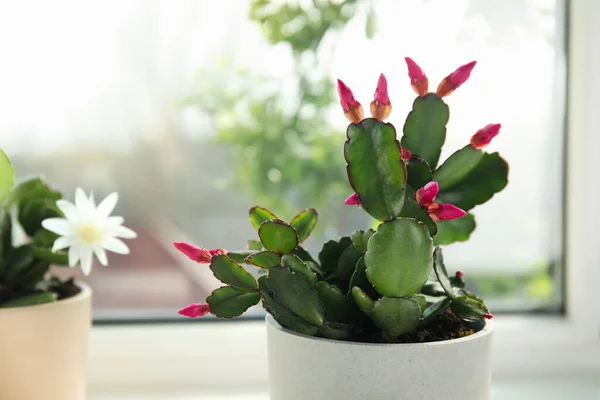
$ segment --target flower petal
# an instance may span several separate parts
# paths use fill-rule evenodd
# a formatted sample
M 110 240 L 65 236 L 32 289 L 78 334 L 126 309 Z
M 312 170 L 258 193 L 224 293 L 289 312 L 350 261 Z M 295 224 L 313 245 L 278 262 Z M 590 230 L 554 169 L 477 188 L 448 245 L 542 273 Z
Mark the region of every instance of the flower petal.
M 420 67 L 409 57 L 404 57 L 408 68 L 408 75 L 411 81 L 411 85 L 413 89 L 418 96 L 425 96 L 428 92 L 428 80 L 426 76 Z
M 108 217 L 106 221 L 107 225 L 114 227 L 120 225 L 124 222 L 124 218 L 121 216 L 110 216 L 112 217 Z
M 344 114 L 349 121 L 356 124 L 360 123 L 363 120 L 364 116 L 362 105 L 355 99 L 353 94 L 349 87 L 345 85 L 342 81 L 338 79 L 338 91 L 340 98 L 340 103 L 343 109 Z
M 76 188 L 75 197 L 75 204 L 77 208 L 78 209 L 82 211 L 88 209 L 88 199 L 84 191 L 81 187 Z
M 80 255 L 80 250 L 81 246 L 80 245 L 76 243 L 69 248 L 68 256 L 69 264 L 70 267 L 74 267 L 77 263 L 79 261 Z
M 75 228 L 71 222 L 64 218 L 48 218 L 42 221 L 42 226 L 46 229 L 55 233 L 59 235 L 66 236 L 75 234 Z
M 98 206 L 96 210 L 97 214 L 101 217 L 106 218 L 111 214 L 115 207 L 118 200 L 118 192 L 113 192 L 106 197 Z
M 81 252 L 80 250 L 81 264 L 81 268 L 83 273 L 87 276 L 90 274 L 92 267 L 92 256 L 93 250 L 89 247 L 85 246 L 87 247 L 82 247 Z
M 487 146 L 491 141 L 494 137 L 498 135 L 502 124 L 487 124 L 484 128 L 480 129 L 471 137 L 470 142 L 471 146 L 475 149 L 481 149 Z
M 112 237 L 107 237 L 103 242 L 101 246 L 107 250 L 114 252 L 118 254 L 129 254 L 129 249 L 127 245 L 119 239 Z
M 207 304 L 191 304 L 178 311 L 178 314 L 184 316 L 192 318 L 200 317 L 205 315 L 210 312 L 210 306 Z
M 360 205 L 360 201 L 357 193 L 354 193 L 348 197 L 345 201 L 344 203 L 347 205 Z
M 433 181 L 427 183 L 424 187 L 418 190 L 416 194 L 416 199 L 420 206 L 426 207 L 433 203 L 438 193 L 439 187 L 437 182 Z
M 94 246 L 93 250 L 95 254 L 96 258 L 97 258 L 101 265 L 106 266 L 108 265 L 108 261 L 107 256 L 105 249 L 99 246 Z
M 476 64 L 476 60 L 471 62 L 463 65 L 458 68 L 452 73 L 442 80 L 437 89 L 436 93 L 439 97 L 443 97 L 449 95 L 456 89 L 464 83 L 470 76 L 472 70 Z
M 64 237 L 64 236 L 56 239 L 53 244 L 52 251 L 53 252 L 64 249 L 71 246 L 76 243 L 76 241 L 74 237 L 70 236 Z
M 111 229 L 113 236 L 119 237 L 127 239 L 132 239 L 137 237 L 137 233 L 132 230 L 124 226 L 119 225 Z
M 73 220 L 77 215 L 77 209 L 75 205 L 67 200 L 61 199 L 62 200 L 57 200 L 56 204 L 59 209 L 64 213 L 65 217 L 69 220 Z
M 175 248 L 176 248 L 185 255 L 194 261 L 201 263 L 210 263 L 212 259 L 211 253 L 207 250 L 203 248 L 200 248 L 191 244 L 184 242 L 174 242 L 173 244 Z
M 430 218 L 436 222 L 455 219 L 462 217 L 467 214 L 465 211 L 451 204 L 432 203 L 427 210 Z

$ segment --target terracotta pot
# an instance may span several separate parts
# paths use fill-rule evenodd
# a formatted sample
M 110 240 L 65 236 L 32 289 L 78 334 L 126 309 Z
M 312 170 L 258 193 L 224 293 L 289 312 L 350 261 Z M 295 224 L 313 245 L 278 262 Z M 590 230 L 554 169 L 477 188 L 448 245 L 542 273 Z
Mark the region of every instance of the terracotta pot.
M 493 322 L 487 320 L 480 331 L 467 337 L 447 341 L 415 344 L 373 344 L 338 341 L 301 335 L 282 328 L 271 316 L 267 315 L 269 378 L 271 400 L 346 400 L 362 399 L 383 400 L 490 400 L 491 364 L 490 354 Z
M 0 309 L 0 400 L 85 400 L 89 333 L 91 324 L 91 289 L 86 284 L 78 283 L 82 290 L 78 295 L 54 303 L 25 307 Z

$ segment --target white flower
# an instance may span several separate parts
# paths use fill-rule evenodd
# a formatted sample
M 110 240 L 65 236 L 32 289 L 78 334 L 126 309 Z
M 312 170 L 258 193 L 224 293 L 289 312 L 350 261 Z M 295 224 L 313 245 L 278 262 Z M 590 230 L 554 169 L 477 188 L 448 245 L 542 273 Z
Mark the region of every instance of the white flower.
M 101 264 L 106 266 L 108 262 L 105 249 L 120 254 L 129 254 L 129 248 L 119 238 L 136 238 L 136 233 L 130 229 L 122 226 L 124 219 L 119 216 L 110 216 L 118 200 L 118 193 L 109 194 L 96 208 L 92 193 L 88 199 L 82 188 L 77 188 L 75 195 L 75 204 L 65 200 L 58 200 L 56 204 L 64 214 L 66 218 L 49 218 L 42 221 L 42 227 L 61 236 L 54 243 L 51 251 L 55 252 L 62 249 L 69 248 L 68 254 L 69 266 L 74 267 L 80 261 L 82 270 L 85 275 L 89 275 L 92 264 L 92 258 L 94 254 Z

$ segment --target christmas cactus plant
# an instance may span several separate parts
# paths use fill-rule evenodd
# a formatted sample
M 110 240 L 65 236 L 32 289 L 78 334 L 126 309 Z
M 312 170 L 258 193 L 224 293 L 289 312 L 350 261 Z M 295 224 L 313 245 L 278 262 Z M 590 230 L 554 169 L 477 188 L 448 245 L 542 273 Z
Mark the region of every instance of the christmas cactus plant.
M 62 194 L 48 186 L 40 177 L 15 181 L 15 174 L 11 162 L 0 148 L 0 308 L 21 307 L 49 303 L 77 294 L 81 290 L 71 279 L 64 281 L 49 276 L 50 266 L 80 265 L 85 276 L 90 273 L 94 254 L 103 266 L 107 264 L 106 250 L 124 254 L 128 253 L 128 248 L 119 238 L 134 238 L 137 234 L 122 225 L 123 217 L 110 215 L 116 204 L 118 197 L 116 193 L 109 194 L 96 208 L 93 195 L 87 196 L 81 188 L 77 189 L 74 203 L 64 200 Z
M 445 266 L 440 246 L 466 240 L 475 228 L 475 218 L 469 211 L 489 200 L 507 185 L 508 166 L 498 153 L 488 153 L 483 150 L 499 132 L 500 124 L 490 124 L 475 132 L 469 143 L 440 164 L 440 157 L 449 118 L 449 108 L 443 99 L 468 80 L 475 62 L 464 65 L 442 80 L 435 92 L 429 92 L 427 77 L 413 60 L 406 58 L 411 85 L 418 95 L 404 123 L 401 141 L 393 124 L 385 122 L 392 110 L 384 74 L 380 76 L 370 109 L 372 118 L 364 118 L 362 106 L 343 82 L 338 81 L 338 89 L 344 114 L 350 122 L 344 147 L 348 179 L 354 192 L 345 203 L 359 206 L 378 222 L 377 228 L 358 231 L 348 236 L 326 242 L 316 259 L 301 246 L 317 223 L 317 212 L 310 208 L 302 211 L 287 223 L 268 210 L 257 206 L 250 209 L 250 221 L 257 231 L 259 240 L 250 241 L 246 252 L 208 250 L 180 242 L 173 243 L 179 250 L 198 263 L 209 264 L 214 274 L 226 286 L 216 289 L 203 303 L 189 305 L 178 313 L 190 317 L 198 317 L 210 313 L 223 318 L 236 317 L 260 302 L 281 326 L 299 333 L 333 339 L 369 342 L 426 341 L 430 336 L 423 333 L 451 320 L 462 321 L 451 337 L 466 335 L 473 332 L 470 324 L 491 316 L 482 299 L 466 290 L 462 271 L 449 275 Z M 257 280 L 241 264 L 253 264 L 266 272 Z

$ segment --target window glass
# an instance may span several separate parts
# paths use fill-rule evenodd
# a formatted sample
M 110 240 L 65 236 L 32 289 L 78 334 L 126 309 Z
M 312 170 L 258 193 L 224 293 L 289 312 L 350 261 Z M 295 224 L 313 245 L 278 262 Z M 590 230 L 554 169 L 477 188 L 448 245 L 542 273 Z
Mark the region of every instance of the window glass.
M 389 120 L 400 130 L 414 99 L 403 58 L 410 55 L 426 72 L 432 87 L 458 66 L 472 60 L 479 61 L 469 81 L 447 99 L 452 111 L 443 158 L 466 143 L 474 132 L 488 123 L 502 122 L 502 130 L 488 150 L 501 152 L 511 165 L 510 185 L 489 203 L 474 210 L 479 227 L 468 242 L 453 245 L 444 250 L 450 270 L 463 269 L 474 290 L 487 298 L 492 310 L 559 309 L 561 302 L 564 82 L 564 13 L 562 1 L 540 0 L 471 1 L 467 0 L 289 1 L 272 0 L 194 1 L 135 1 L 83 2 L 65 1 L 13 2 L 0 4 L 0 48 L 4 49 L 0 78 L 0 137 L 20 176 L 41 173 L 69 197 L 77 186 L 93 189 L 98 199 L 115 190 L 121 194 L 117 211 L 140 236 L 130 244 L 130 256 L 110 255 L 110 267 L 95 266 L 90 279 L 94 289 L 95 317 L 103 319 L 176 317 L 175 310 L 192 302 L 201 302 L 218 284 L 205 265 L 196 265 L 172 249 L 171 241 L 189 241 L 208 248 L 241 249 L 255 234 L 247 218 L 247 209 L 256 204 L 264 205 L 285 220 L 310 205 L 320 209 L 319 227 L 305 246 L 316 255 L 321 242 L 373 224 L 360 210 L 342 204 L 351 191 L 347 182 L 342 149 L 346 124 L 335 91 L 335 78 L 344 79 L 364 105 L 370 103 L 379 73 L 386 73 L 394 110 Z

